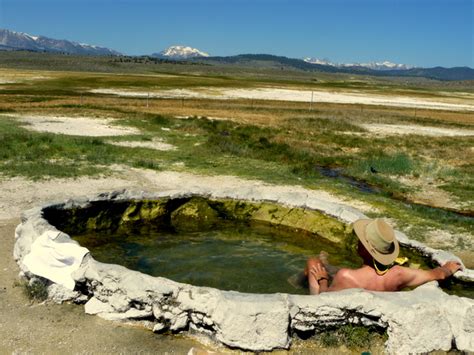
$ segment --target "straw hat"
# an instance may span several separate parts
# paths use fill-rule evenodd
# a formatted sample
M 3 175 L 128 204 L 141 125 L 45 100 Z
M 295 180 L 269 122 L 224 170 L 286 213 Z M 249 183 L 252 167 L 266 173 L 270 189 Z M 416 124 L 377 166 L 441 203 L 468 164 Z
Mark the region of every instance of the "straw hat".
M 376 261 L 384 265 L 389 265 L 396 259 L 399 253 L 399 245 L 394 233 L 393 228 L 382 219 L 359 219 L 353 223 L 354 231 L 365 248 Z

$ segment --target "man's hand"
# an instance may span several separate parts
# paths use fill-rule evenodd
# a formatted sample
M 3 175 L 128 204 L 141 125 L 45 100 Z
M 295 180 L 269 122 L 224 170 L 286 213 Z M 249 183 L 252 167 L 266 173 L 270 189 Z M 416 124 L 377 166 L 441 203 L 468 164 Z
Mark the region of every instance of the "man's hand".
M 315 278 L 318 282 L 323 279 L 328 280 L 328 274 L 325 268 L 322 264 L 321 262 L 317 262 L 310 270 L 310 272 Z

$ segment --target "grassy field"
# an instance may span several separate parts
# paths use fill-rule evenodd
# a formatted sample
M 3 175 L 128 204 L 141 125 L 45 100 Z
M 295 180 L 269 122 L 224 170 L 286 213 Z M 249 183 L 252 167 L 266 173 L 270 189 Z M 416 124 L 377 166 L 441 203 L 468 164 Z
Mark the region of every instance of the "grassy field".
M 446 83 L 423 80 L 408 80 L 360 77 L 268 69 L 228 68 L 197 65 L 142 63 L 116 63 L 107 58 L 79 58 L 34 54 L 32 58 L 28 56 L 0 53 L 0 172 L 4 178 L 23 176 L 33 179 L 108 174 L 108 166 L 114 164 L 158 170 L 178 170 L 204 174 L 225 174 L 258 179 L 273 183 L 296 184 L 325 190 L 370 204 L 375 208 L 371 216 L 389 216 L 413 238 L 426 241 L 427 231 L 441 229 L 459 236 L 453 249 L 471 249 L 473 240 L 474 180 L 474 136 L 432 137 L 417 134 L 382 136 L 371 133 L 361 124 L 392 124 L 425 126 L 459 130 L 474 130 L 473 112 L 433 110 L 380 106 L 321 103 L 310 107 L 308 103 L 260 100 L 166 99 L 131 98 L 91 93 L 91 89 L 102 88 L 149 90 L 194 88 L 242 88 L 273 87 L 375 93 L 460 100 L 474 91 L 470 82 Z M 118 125 L 135 127 L 141 131 L 139 135 L 116 137 L 84 137 L 31 131 L 17 119 L 27 115 L 114 118 Z M 121 147 L 110 144 L 111 140 L 120 140 L 149 142 L 158 137 L 178 148 L 174 150 L 157 152 L 151 149 Z

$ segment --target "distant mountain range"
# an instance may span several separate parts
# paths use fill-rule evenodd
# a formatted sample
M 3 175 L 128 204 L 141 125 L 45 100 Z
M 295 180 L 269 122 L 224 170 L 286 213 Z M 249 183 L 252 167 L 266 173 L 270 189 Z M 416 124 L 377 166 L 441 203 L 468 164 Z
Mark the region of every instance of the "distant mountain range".
M 387 61 L 383 62 L 337 64 L 330 61 L 313 58 L 298 59 L 266 54 L 246 54 L 224 57 L 212 56 L 198 49 L 186 46 L 176 45 L 157 53 L 152 54 L 151 57 L 170 60 L 189 61 L 196 63 L 202 63 L 222 65 L 237 65 L 251 67 L 282 68 L 308 71 L 357 74 L 381 76 L 424 77 L 439 80 L 474 80 L 474 69 L 467 67 L 460 67 L 446 68 L 442 67 L 426 68 L 411 67 L 405 64 L 398 64 Z M 121 56 L 122 54 L 109 48 L 63 40 L 57 40 L 42 36 L 37 36 L 5 29 L 0 29 L 0 50 L 25 50 L 51 52 L 84 55 L 102 56 L 106 55 Z
M 79 43 L 66 40 L 59 40 L 41 36 L 35 36 L 25 33 L 12 31 L 5 29 L 0 29 L 0 50 L 26 50 L 50 52 L 54 52 L 83 55 L 122 55 L 119 52 L 103 47 L 92 45 Z
M 406 70 L 414 68 L 414 66 L 403 64 L 399 64 L 393 63 L 389 61 L 380 62 L 358 63 L 335 63 L 328 60 L 308 57 L 303 59 L 306 63 L 325 65 L 343 68 L 358 67 L 362 67 L 374 70 Z
M 359 63 L 351 63 L 345 64 L 335 63 L 328 60 L 308 57 L 303 59 L 303 61 L 311 64 L 315 64 L 335 67 L 338 68 L 343 68 L 360 67 L 375 70 L 408 70 L 414 67 L 404 64 L 398 64 L 387 61 L 381 62 Z M 175 45 L 177 46 L 171 46 L 161 52 L 152 54 L 153 57 L 177 60 L 186 60 L 200 58 L 206 58 L 210 57 L 209 53 L 204 52 L 198 49 L 187 46 Z
M 172 46 L 162 51 L 151 56 L 160 58 L 176 60 L 187 60 L 195 62 L 204 62 L 210 64 L 224 64 L 263 67 L 267 67 L 296 69 L 309 71 L 338 72 L 353 74 L 360 74 L 380 76 L 391 76 L 424 77 L 439 80 L 474 80 L 474 69 L 467 67 L 462 67 L 446 68 L 442 67 L 428 68 L 421 68 L 410 66 L 406 64 L 398 64 L 387 61 L 381 62 L 339 64 L 328 61 L 315 58 L 310 58 L 298 59 L 265 54 L 245 54 L 225 57 L 211 56 L 207 53 L 195 48 L 182 46 Z
M 221 64 L 238 65 L 250 67 L 261 67 L 285 69 L 297 69 L 307 71 L 314 71 L 336 73 L 361 74 L 365 75 L 382 76 L 417 77 L 423 77 L 438 80 L 474 80 L 474 69 L 467 67 L 455 67 L 451 68 L 437 67 L 432 68 L 388 69 L 387 70 L 373 69 L 363 66 L 337 66 L 325 64 L 316 64 L 310 63 L 304 60 L 265 54 L 244 54 L 235 56 L 223 57 L 206 57 L 189 59 L 195 62 L 204 62 L 210 64 Z

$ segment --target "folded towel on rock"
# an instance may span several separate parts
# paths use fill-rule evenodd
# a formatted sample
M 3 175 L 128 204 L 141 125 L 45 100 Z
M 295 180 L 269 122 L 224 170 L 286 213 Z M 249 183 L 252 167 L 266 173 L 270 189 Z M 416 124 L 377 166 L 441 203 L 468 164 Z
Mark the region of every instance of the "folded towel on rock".
M 46 278 L 71 290 L 75 288 L 75 282 L 71 274 L 79 268 L 84 257 L 89 251 L 87 248 L 82 247 L 75 242 L 69 239 L 60 238 L 62 232 L 54 231 L 46 231 L 32 243 L 30 253 L 25 256 L 22 263 L 26 265 L 30 272 L 36 275 Z

